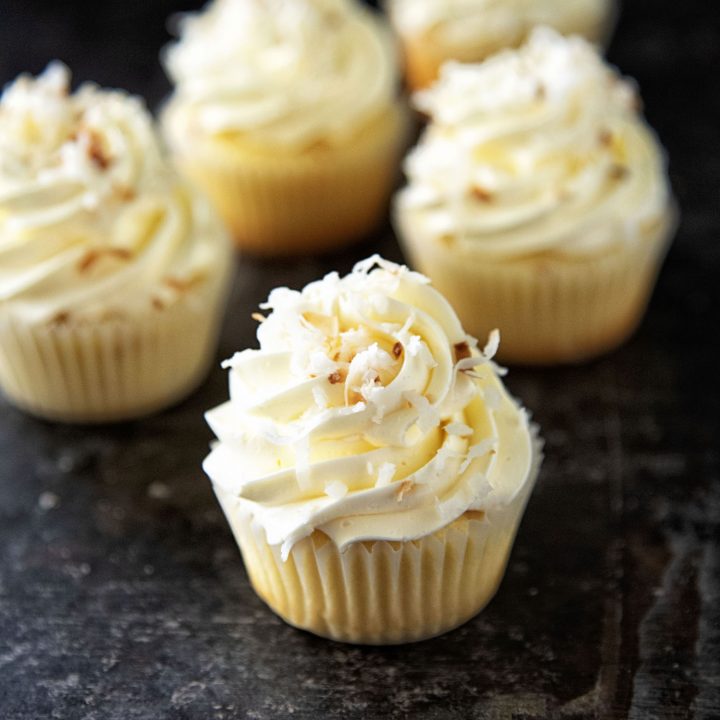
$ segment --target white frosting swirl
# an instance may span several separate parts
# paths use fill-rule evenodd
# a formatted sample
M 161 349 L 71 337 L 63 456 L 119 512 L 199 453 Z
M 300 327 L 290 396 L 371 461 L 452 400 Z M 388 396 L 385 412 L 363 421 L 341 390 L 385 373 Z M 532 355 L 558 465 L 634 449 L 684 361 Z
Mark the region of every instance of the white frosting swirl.
M 286 556 L 294 543 L 319 528 L 342 548 L 352 541 L 368 539 L 410 540 L 442 528 L 469 509 L 487 510 L 510 503 L 533 474 L 535 463 L 533 443 L 526 415 L 507 394 L 490 359 L 498 344 L 496 331 L 484 352 L 477 351 L 477 342 L 466 335 L 449 303 L 422 276 L 375 256 L 358 264 L 351 274 L 341 279 L 335 272 L 297 292 L 283 287 L 272 292 L 264 307 L 273 311 L 257 330 L 261 350 L 245 350 L 226 363 L 230 370 L 230 401 L 207 413 L 208 422 L 219 439 L 203 466 L 216 485 L 246 507 L 265 530 L 270 544 L 282 544 Z
M 447 64 L 436 86 L 415 96 L 416 107 L 432 116 L 431 125 L 404 164 L 409 183 L 397 198 L 397 211 L 410 215 L 430 235 L 472 242 L 474 251 L 507 256 L 544 252 L 585 253 L 604 250 L 609 244 L 636 241 L 647 228 L 661 222 L 668 212 L 670 197 L 662 151 L 653 133 L 639 115 L 635 87 L 606 65 L 592 46 L 580 38 L 564 38 L 548 28 L 539 28 L 521 50 L 503 52 L 478 65 Z
M 182 184 L 162 154 L 150 115 L 140 100 L 119 91 L 108 91 L 89 84 L 70 95 L 68 69 L 56 62 L 37 78 L 22 76 L 6 88 L 0 100 L 0 311 L 9 308 L 34 322 L 72 315 L 87 317 L 114 311 L 130 312 L 135 306 L 165 305 L 177 299 L 183 291 L 210 274 L 225 271 L 229 253 L 226 235 L 206 203 Z
M 601 31 L 608 17 L 613 11 L 614 0 L 389 0 L 388 5 L 394 24 L 403 32 L 414 34 L 433 30 L 440 33 L 446 42 L 462 44 L 469 43 L 476 45 L 484 39 L 494 47 L 510 46 L 520 42 L 537 25 L 548 25 L 562 32 L 581 32 L 585 28 Z
M 180 123 L 182 128 L 173 127 L 170 134 L 184 130 L 212 134 L 227 133 L 248 134 L 254 141 L 301 145 L 336 139 L 354 133 L 359 126 L 384 112 L 394 100 L 397 77 L 395 53 L 390 33 L 379 16 L 353 0 L 216 0 L 201 14 L 183 16 L 180 26 L 181 39 L 164 53 L 165 65 L 177 89 L 171 104 L 173 124 Z

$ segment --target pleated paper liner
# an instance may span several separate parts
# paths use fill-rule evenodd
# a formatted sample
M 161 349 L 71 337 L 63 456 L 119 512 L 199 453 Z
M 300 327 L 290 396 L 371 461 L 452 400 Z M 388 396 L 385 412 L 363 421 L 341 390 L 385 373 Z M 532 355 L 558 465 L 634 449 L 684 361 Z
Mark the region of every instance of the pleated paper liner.
M 136 418 L 164 408 L 183 398 L 202 381 L 214 356 L 218 336 L 222 302 L 225 298 L 228 276 L 222 274 L 205 280 L 206 287 L 191 290 L 173 304 L 163 308 L 149 303 L 145 312 L 93 320 L 74 319 L 71 315 L 59 321 L 28 324 L 8 312 L 0 316 L 0 387 L 13 403 L 32 414 L 55 421 L 86 423 L 110 422 Z
M 338 145 L 320 143 L 303 151 L 259 149 L 230 139 L 206 138 L 176 149 L 176 162 L 183 173 L 206 191 L 230 228 L 238 246 L 255 254 L 276 256 L 326 251 L 344 246 L 365 236 L 379 225 L 387 209 L 389 195 L 395 182 L 399 159 L 407 139 L 407 114 L 402 107 L 393 108 L 360 132 Z M 166 125 L 171 124 L 172 109 L 166 112 Z
M 402 244 L 414 268 L 428 275 L 436 288 L 448 298 L 469 333 L 483 340 L 494 327 L 500 330 L 501 340 L 498 358 L 506 363 L 543 364 L 579 362 L 612 350 L 634 333 L 644 314 L 675 226 L 674 212 L 670 211 L 665 218 L 634 243 L 619 244 L 601 255 L 575 258 L 546 254 L 508 260 L 490 260 L 469 243 L 426 236 L 407 218 L 398 217 L 396 224 Z
M 467 512 L 447 526 L 420 539 L 404 542 L 380 540 L 354 542 L 341 552 L 327 536 L 318 531 L 294 545 L 287 560 L 282 560 L 279 547 L 267 543 L 264 529 L 254 522 L 251 514 L 227 492 L 216 486 L 216 492 L 241 550 L 249 577 L 258 595 L 281 617 L 291 625 L 333 640 L 359 644 L 396 644 L 418 641 L 441 634 L 462 624 L 479 612 L 493 597 L 502 579 L 519 523 L 536 477 L 536 468 L 511 503 L 488 512 Z

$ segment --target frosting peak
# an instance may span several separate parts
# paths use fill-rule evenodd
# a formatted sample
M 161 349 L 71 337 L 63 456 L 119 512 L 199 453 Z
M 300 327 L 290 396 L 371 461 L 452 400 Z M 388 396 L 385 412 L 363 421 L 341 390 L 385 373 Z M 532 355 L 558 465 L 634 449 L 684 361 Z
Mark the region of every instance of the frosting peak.
M 643 224 L 657 220 L 667 209 L 668 193 L 662 154 L 654 136 L 638 114 L 639 103 L 634 85 L 616 73 L 587 41 L 577 37 L 565 38 L 549 28 L 537 28 L 522 49 L 504 51 L 478 65 L 445 64 L 437 85 L 414 96 L 417 107 L 432 117 L 431 125 L 405 164 L 410 185 L 398 196 L 400 205 L 414 213 L 430 234 L 471 241 L 478 251 L 507 256 L 549 251 L 590 253 L 615 242 L 633 241 L 641 234 Z
M 498 344 L 494 334 L 484 352 L 477 349 L 477 341 L 465 334 L 452 308 L 423 276 L 373 255 L 341 279 L 335 272 L 297 292 L 283 288 L 273 291 L 263 309 L 272 311 L 257 330 L 261 349 L 240 352 L 224 364 L 230 369 L 230 401 L 209 412 L 207 420 L 220 440 L 204 464 L 215 485 L 249 507 L 266 530 L 270 544 L 282 543 L 286 554 L 297 540 L 320 528 L 340 546 L 361 539 L 413 539 L 447 524 L 469 509 L 488 508 L 510 502 L 529 475 L 533 456 L 526 416 L 507 395 L 490 360 Z
M 120 91 L 108 91 L 88 83 L 71 94 L 69 70 L 60 63 L 53 63 L 37 78 L 23 75 L 5 89 L 0 100 L 0 311 L 4 301 L 13 300 L 13 309 L 39 321 L 66 316 L 68 312 L 87 314 L 106 311 L 114 301 L 116 311 L 128 309 L 134 302 L 150 303 L 149 291 L 157 303 L 173 302 L 180 284 L 193 283 L 225 261 L 228 252 L 224 231 L 206 203 L 186 188 L 164 157 L 149 113 L 141 101 Z
M 208 133 L 250 133 L 253 140 L 300 144 L 352 133 L 360 124 L 385 110 L 394 98 L 396 81 L 394 50 L 389 32 L 376 14 L 352 0 L 215 0 L 202 13 L 184 16 L 179 24 L 180 40 L 168 48 L 163 59 L 169 74 L 176 85 L 175 107 L 182 108 L 189 128 Z

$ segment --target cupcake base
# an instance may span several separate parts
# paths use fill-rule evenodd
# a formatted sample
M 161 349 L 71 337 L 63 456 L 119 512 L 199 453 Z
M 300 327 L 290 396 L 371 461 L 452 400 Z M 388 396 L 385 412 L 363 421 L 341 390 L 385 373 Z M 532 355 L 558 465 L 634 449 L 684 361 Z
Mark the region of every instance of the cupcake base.
M 239 247 L 257 255 L 292 255 L 310 252 L 322 252 L 341 247 L 366 235 L 378 225 L 383 217 L 396 176 L 398 163 L 407 136 L 407 115 L 401 107 L 393 108 L 340 144 L 319 143 L 302 150 L 260 147 L 233 137 L 191 137 L 176 129 L 176 111 L 170 106 L 165 115 L 165 125 L 174 142 L 176 161 L 181 171 L 205 190 L 228 225 Z
M 279 547 L 267 544 L 265 532 L 231 495 L 218 488 L 216 492 L 241 550 L 251 583 L 258 594 L 280 617 L 293 626 L 333 640 L 358 644 L 384 645 L 420 641 L 443 633 L 464 623 L 480 611 L 493 597 L 501 581 L 524 508 L 534 482 L 533 476 L 509 505 L 488 513 L 469 511 L 444 528 L 417 540 L 403 542 L 382 540 L 354 542 L 342 551 L 322 532 L 317 531 L 294 545 L 287 560 L 282 560 Z
M 11 402 L 29 413 L 49 420 L 73 423 L 100 423 L 134 419 L 170 406 L 191 392 L 204 379 L 214 354 L 219 330 L 221 303 L 224 299 L 227 283 L 224 275 L 207 282 L 207 288 L 189 291 L 185 296 L 167 308 L 151 307 L 143 314 L 96 320 L 74 319 L 70 316 L 59 321 L 29 324 L 11 315 L 0 317 L 0 387 Z
M 498 359 L 511 364 L 552 364 L 581 362 L 610 351 L 628 339 L 642 320 L 668 246 L 668 241 L 675 224 L 674 212 L 670 211 L 636 243 L 617 246 L 603 255 L 588 257 L 577 256 L 539 255 L 504 261 L 489 259 L 466 242 L 424 236 L 421 230 L 407 219 L 398 219 L 398 227 L 404 247 L 414 267 L 430 277 L 435 287 L 448 298 L 468 332 L 483 339 L 495 328 L 500 329 L 501 339 Z

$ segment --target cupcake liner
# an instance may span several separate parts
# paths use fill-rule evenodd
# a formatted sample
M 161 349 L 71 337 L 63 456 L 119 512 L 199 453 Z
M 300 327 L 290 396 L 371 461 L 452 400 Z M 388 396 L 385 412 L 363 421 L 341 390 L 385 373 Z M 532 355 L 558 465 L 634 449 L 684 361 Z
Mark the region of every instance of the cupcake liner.
M 402 542 L 382 540 L 353 542 L 342 551 L 323 532 L 317 531 L 294 545 L 286 562 L 281 558 L 280 547 L 268 545 L 263 527 L 253 520 L 251 511 L 227 492 L 216 486 L 215 490 L 240 548 L 253 587 L 270 608 L 291 625 L 334 640 L 360 644 L 395 644 L 418 641 L 438 635 L 463 624 L 482 609 L 492 598 L 501 582 L 519 523 L 536 476 L 537 468 L 510 504 L 487 512 L 468 511 L 447 526 L 420 539 Z
M 485 338 L 494 327 L 500 330 L 501 340 L 498 358 L 508 363 L 541 364 L 580 362 L 614 349 L 632 334 L 643 317 L 665 255 L 674 221 L 673 213 L 669 212 L 659 225 L 637 242 L 614 247 L 604 255 L 588 257 L 545 254 L 508 260 L 489 259 L 479 251 L 474 251 L 471 242 L 459 242 L 426 236 L 406 218 L 398 216 L 397 223 L 401 242 L 414 267 L 430 277 L 434 285 L 453 305 L 467 331 L 479 338 Z
M 207 371 L 215 350 L 220 323 L 220 304 L 227 286 L 226 277 L 220 275 L 206 282 L 205 288 L 190 291 L 173 304 L 161 309 L 150 306 L 145 313 L 98 320 L 69 318 L 63 322 L 27 323 L 8 312 L 0 316 L 0 387 L 13 403 L 32 414 L 55 421 L 89 423 L 125 420 L 148 414 L 170 405 L 184 397 L 200 383 Z
M 404 147 L 407 124 L 405 110 L 394 108 L 380 119 L 342 145 L 319 144 L 303 152 L 279 151 L 274 153 L 231 141 L 207 138 L 192 144 L 187 138 L 184 147 L 176 147 L 176 161 L 181 171 L 205 190 L 230 228 L 239 247 L 260 255 L 296 254 L 315 251 L 324 251 L 343 246 L 366 235 L 378 225 L 384 215 L 399 165 L 399 157 Z

